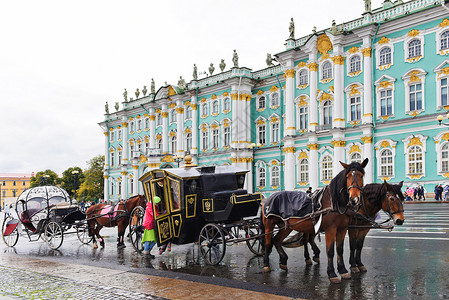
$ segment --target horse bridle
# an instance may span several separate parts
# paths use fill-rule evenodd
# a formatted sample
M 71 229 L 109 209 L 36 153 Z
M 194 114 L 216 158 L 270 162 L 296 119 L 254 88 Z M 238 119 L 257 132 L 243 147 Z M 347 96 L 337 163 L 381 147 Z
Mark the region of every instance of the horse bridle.
M 392 212 L 391 213 L 390 197 L 394 197 L 397 198 L 401 203 L 402 208 L 403 208 L 402 202 L 400 201 L 398 195 L 397 197 L 396 193 L 387 191 L 386 194 L 385 200 L 387 205 L 388 209 L 387 213 L 392 220 L 394 214 L 398 214 L 404 212 L 404 209 L 399 209 L 399 210 Z M 391 195 L 393 196 L 388 196 Z
M 348 187 L 347 188 L 347 192 L 349 192 L 351 188 L 358 188 L 362 193 L 364 189 L 362 184 L 362 186 L 359 185 L 357 178 L 357 173 L 362 173 L 362 178 L 364 174 L 361 171 L 357 170 L 350 170 L 348 173 L 352 172 L 353 178 L 353 179 L 350 186 Z M 357 185 L 354 185 L 354 181 L 355 183 Z

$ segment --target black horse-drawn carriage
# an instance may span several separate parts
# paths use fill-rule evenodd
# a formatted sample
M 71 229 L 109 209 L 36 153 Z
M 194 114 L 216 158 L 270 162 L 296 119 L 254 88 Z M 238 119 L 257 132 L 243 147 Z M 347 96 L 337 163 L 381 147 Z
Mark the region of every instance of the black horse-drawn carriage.
M 260 193 L 250 194 L 244 189 L 245 176 L 248 171 L 231 166 L 212 166 L 202 167 L 192 166 L 187 161 L 185 166 L 181 168 L 165 169 L 156 169 L 149 172 L 140 178 L 147 199 L 152 199 L 156 196 L 160 197 L 161 201 L 153 204 L 155 230 L 158 246 L 171 242 L 175 244 L 185 244 L 194 242 L 199 244 L 200 252 L 207 263 L 215 265 L 221 261 L 225 253 L 227 243 L 246 242 L 250 250 L 255 254 L 262 255 L 261 238 L 255 238 L 259 233 L 259 218 L 257 217 L 262 197 Z M 138 229 L 142 222 L 144 211 L 143 207 L 136 207 L 130 217 L 130 235 L 132 243 L 136 250 L 142 251 L 141 233 Z
M 92 238 L 88 236 L 88 227 L 85 221 L 86 215 L 79 210 L 78 204 L 74 203 L 65 190 L 59 187 L 53 186 L 40 186 L 25 190 L 18 198 L 15 204 L 15 211 L 18 218 L 10 217 L 5 217 L 2 226 L 2 237 L 6 245 L 10 247 L 16 246 L 19 236 L 20 222 L 23 227 L 23 231 L 28 237 L 30 241 L 36 241 L 41 238 L 53 249 L 58 249 L 61 245 L 63 241 L 65 232 L 72 228 L 74 228 L 80 241 L 85 244 L 89 243 Z

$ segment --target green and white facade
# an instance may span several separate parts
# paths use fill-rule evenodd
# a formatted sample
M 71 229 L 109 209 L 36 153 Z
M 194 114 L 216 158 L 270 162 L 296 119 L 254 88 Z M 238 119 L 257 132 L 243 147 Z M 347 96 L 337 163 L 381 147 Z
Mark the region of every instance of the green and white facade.
M 393 3 L 387 0 L 381 8 L 371 10 L 370 1 L 366 1 L 366 9 L 361 18 L 328 28 L 297 39 L 287 39 L 285 50 L 275 55 L 279 64 L 255 71 L 245 67 L 237 67 L 206 78 L 190 81 L 184 90 L 174 85 L 163 86 L 153 93 L 122 103 L 123 109 L 106 115 L 101 125 L 105 134 L 105 198 L 109 200 L 125 199 L 134 194 L 144 194 L 137 179 L 151 168 L 178 167 L 176 158 L 189 152 L 198 165 L 215 165 L 232 164 L 250 171 L 246 182 L 248 191 L 260 191 L 266 196 L 278 190 L 304 190 L 310 186 L 314 189 L 327 184 L 342 168 L 338 161 L 349 162 L 370 158 L 366 170 L 365 183 L 387 181 L 391 183 L 402 181 L 407 185 L 422 184 L 429 193 L 436 184 L 449 182 L 449 127 L 439 125 L 435 118 L 449 110 L 448 90 L 449 84 L 449 2 L 438 0 L 397 1 Z

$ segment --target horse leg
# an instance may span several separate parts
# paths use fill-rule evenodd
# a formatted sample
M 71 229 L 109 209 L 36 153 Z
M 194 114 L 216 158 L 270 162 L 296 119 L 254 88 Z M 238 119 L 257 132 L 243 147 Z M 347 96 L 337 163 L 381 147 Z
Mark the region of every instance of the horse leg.
M 124 248 L 127 246 L 124 243 L 124 235 L 126 227 L 124 226 L 123 225 L 124 222 L 122 221 L 117 224 L 118 226 L 118 230 L 117 247 L 120 248 Z M 127 224 L 126 222 L 125 224 Z
M 304 256 L 306 264 L 307 265 L 312 265 L 312 259 L 311 259 L 309 254 L 308 245 L 310 237 L 310 234 L 303 233 L 303 238 Z
M 264 242 L 264 272 L 270 272 L 271 270 L 269 260 L 269 256 L 271 253 L 273 245 L 272 242 L 272 232 L 274 228 L 275 225 L 267 219 L 264 219 L 262 223 L 265 229 L 264 231 L 265 235 Z
M 309 242 L 313 251 L 314 255 L 313 256 L 313 261 L 315 261 L 318 265 L 320 262 L 320 257 L 319 259 L 320 254 L 320 250 L 317 245 L 316 246 L 315 239 L 316 235 L 314 234 L 310 234 Z
M 328 259 L 327 273 L 328 275 L 329 280 L 333 283 L 340 283 L 341 281 L 335 272 L 334 265 L 333 266 L 334 251 L 336 236 L 336 228 L 332 227 L 330 227 L 325 231 L 326 247 L 326 251 Z
M 367 272 L 367 270 L 365 266 L 363 264 L 361 260 L 361 256 L 362 250 L 364 243 L 364 239 L 366 235 L 367 234 L 360 236 L 357 245 L 355 259 L 359 270 L 361 271 L 359 272 Z
M 340 274 L 342 279 L 350 279 L 351 277 L 350 273 L 348 271 L 345 266 L 344 262 L 343 257 L 344 239 L 346 234 L 346 229 L 341 229 L 337 231 L 336 241 L 337 243 L 337 267 L 338 271 Z
M 98 248 L 98 245 L 95 237 L 96 235 L 96 231 L 95 227 L 96 225 L 96 221 L 93 219 L 92 219 L 88 221 L 89 229 L 89 236 L 92 236 L 92 240 L 94 249 Z
M 350 269 L 352 273 L 356 273 L 360 272 L 359 267 L 358 269 L 355 257 L 355 254 L 357 242 L 357 230 L 355 229 L 350 229 L 348 230 L 350 249 L 350 255 L 349 262 L 351 267 L 350 268 Z
M 103 226 L 99 224 L 98 223 L 96 230 L 96 236 L 97 236 L 100 243 L 100 245 L 103 249 L 105 246 L 104 238 L 99 234 L 101 233 L 99 233 Z
M 280 259 L 279 264 L 280 268 L 287 271 L 288 270 L 287 265 L 288 256 L 285 252 L 282 246 L 282 243 L 285 238 L 289 235 L 292 230 L 288 228 L 287 229 L 283 229 L 278 232 L 273 239 L 273 243 L 277 250 L 279 254 Z

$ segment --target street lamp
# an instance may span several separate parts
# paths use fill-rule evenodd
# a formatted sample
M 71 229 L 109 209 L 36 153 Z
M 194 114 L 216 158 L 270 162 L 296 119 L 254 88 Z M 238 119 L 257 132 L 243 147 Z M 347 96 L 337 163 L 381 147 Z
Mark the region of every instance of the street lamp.
M 41 178 L 44 184 L 44 185 L 48 184 L 48 178 L 49 178 L 51 177 L 47 174 L 46 174 L 41 177 Z
M 439 121 L 439 125 L 442 125 L 449 126 L 449 123 L 442 123 L 443 119 L 444 121 L 445 116 L 443 115 L 438 115 L 437 118 L 438 123 Z M 449 119 L 449 111 L 446 115 L 446 118 Z
M 174 157 L 174 161 L 177 162 L 177 166 L 178 168 L 180 167 L 180 163 L 184 158 L 184 156 L 180 155 L 178 155 Z
M 257 184 L 256 180 L 257 180 L 255 175 L 255 165 L 254 152 L 258 149 L 263 147 L 263 144 L 259 143 L 253 143 L 247 146 L 247 147 L 252 153 L 251 172 L 252 177 L 251 179 L 253 186 L 253 192 L 255 192 L 256 182 Z
M 73 173 L 71 174 L 75 176 L 73 177 L 74 183 L 74 200 L 76 200 L 76 192 L 77 186 L 76 187 L 77 177 L 79 173 L 79 171 L 78 170 L 74 170 L 70 173 Z

